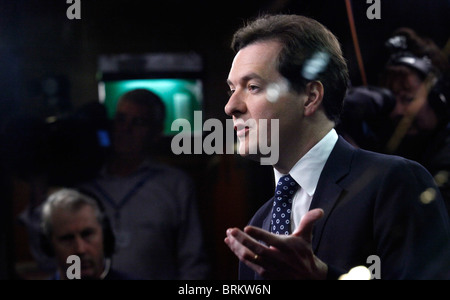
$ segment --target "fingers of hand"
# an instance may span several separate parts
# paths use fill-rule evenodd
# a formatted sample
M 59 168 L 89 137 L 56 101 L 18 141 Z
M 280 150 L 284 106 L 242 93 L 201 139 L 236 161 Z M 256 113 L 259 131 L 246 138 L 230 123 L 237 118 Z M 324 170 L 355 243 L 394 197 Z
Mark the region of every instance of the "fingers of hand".
M 253 239 L 261 241 L 268 245 L 272 246 L 280 250 L 285 249 L 286 249 L 286 239 L 290 236 L 284 235 L 280 235 L 274 234 L 260 228 L 251 226 L 247 226 L 244 230 L 247 234 L 253 238 Z
M 260 256 L 263 251 L 265 246 L 261 244 L 250 236 L 244 232 L 236 228 L 227 230 L 227 236 L 225 239 L 225 241 L 229 247 L 235 254 L 239 259 L 243 261 L 247 261 L 252 263 L 256 263 L 260 260 Z
M 325 212 L 321 209 L 314 209 L 310 211 L 309 211 L 305 214 L 301 220 L 299 227 L 294 231 L 293 235 L 301 237 L 306 241 L 310 243 L 312 239 L 312 233 L 314 225 L 316 221 L 323 217 L 324 213 Z

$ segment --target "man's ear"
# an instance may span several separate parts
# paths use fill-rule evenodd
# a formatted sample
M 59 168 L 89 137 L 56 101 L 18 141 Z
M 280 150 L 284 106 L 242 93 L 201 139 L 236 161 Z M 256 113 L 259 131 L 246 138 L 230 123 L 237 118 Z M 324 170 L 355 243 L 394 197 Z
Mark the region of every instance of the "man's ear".
M 305 93 L 307 97 L 306 101 L 304 105 L 305 111 L 304 109 L 305 116 L 309 116 L 313 115 L 315 111 L 319 108 L 322 102 L 324 94 L 324 89 L 322 83 L 319 81 L 310 81 L 306 86 L 306 88 Z

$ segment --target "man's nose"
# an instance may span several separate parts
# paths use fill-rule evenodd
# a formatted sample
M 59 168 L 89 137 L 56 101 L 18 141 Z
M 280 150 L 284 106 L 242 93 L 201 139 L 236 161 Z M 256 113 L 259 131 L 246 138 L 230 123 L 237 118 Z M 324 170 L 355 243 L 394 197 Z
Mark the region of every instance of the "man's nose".
M 394 119 L 396 117 L 405 115 L 406 110 L 407 106 L 407 104 L 403 103 L 401 100 L 397 99 L 393 111 L 392 109 L 391 115 Z
M 116 128 L 125 131 L 130 131 L 133 127 L 133 123 L 131 119 L 122 119 L 118 121 L 116 121 Z
M 74 238 L 74 248 L 75 254 L 83 254 L 85 253 L 87 248 L 87 244 L 85 240 L 82 237 L 78 236 Z
M 226 105 L 225 106 L 225 113 L 230 116 L 234 116 L 239 115 L 245 113 L 246 109 L 246 105 L 244 100 L 243 102 L 242 96 L 237 92 L 233 92 L 235 93 L 232 93 Z

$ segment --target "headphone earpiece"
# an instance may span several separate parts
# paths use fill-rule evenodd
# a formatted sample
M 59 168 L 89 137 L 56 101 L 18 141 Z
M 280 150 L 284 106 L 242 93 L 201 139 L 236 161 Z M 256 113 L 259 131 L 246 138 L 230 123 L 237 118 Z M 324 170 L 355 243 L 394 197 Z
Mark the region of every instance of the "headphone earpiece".
M 110 258 L 112 257 L 115 251 L 116 247 L 116 240 L 112 226 L 110 221 L 106 213 L 105 207 L 97 195 L 89 190 L 85 189 L 78 189 L 80 193 L 88 196 L 96 201 L 101 213 L 102 218 L 103 239 L 104 251 L 105 257 Z
M 423 79 L 432 72 L 436 73 L 435 69 L 432 64 L 431 60 L 427 56 L 422 57 L 418 57 L 408 52 L 401 52 L 392 54 L 388 61 L 388 65 L 404 65 L 411 68 L 415 70 L 420 74 Z
M 431 107 L 436 113 L 436 114 L 440 116 L 442 120 L 447 121 L 450 119 L 450 85 L 446 79 L 441 77 L 436 82 L 430 90 L 428 96 L 428 100 Z
M 39 243 L 42 253 L 48 257 L 54 257 L 54 252 L 53 248 L 49 239 L 44 233 L 40 232 L 39 233 Z

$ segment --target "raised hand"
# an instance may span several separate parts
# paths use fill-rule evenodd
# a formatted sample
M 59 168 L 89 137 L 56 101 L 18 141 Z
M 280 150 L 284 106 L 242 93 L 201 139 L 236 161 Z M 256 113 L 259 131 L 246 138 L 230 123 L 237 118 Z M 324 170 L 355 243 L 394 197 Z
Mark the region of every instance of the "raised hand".
M 311 247 L 312 231 L 315 222 L 322 217 L 324 213 L 322 209 L 315 209 L 308 212 L 302 219 L 298 228 L 290 235 L 277 235 L 257 227 L 251 226 L 244 227 L 244 231 L 237 228 L 227 229 L 225 242 L 238 258 L 262 277 L 268 279 L 325 279 L 327 272 L 327 265 L 314 255 Z

